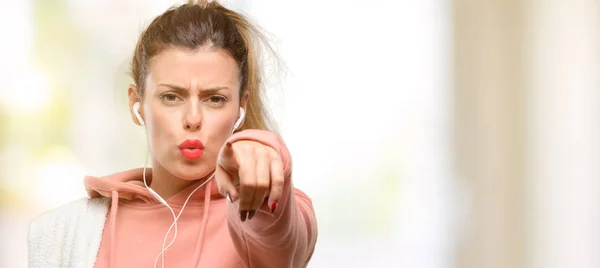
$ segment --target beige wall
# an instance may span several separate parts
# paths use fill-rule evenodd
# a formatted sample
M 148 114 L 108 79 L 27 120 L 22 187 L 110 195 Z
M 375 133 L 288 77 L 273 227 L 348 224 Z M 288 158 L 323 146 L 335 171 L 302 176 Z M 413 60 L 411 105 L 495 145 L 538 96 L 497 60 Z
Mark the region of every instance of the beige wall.
M 457 242 L 455 267 L 517 268 L 522 267 L 599 267 L 600 185 L 600 96 L 599 69 L 600 55 L 598 2 L 581 0 L 529 1 L 507 0 L 455 0 L 453 4 L 455 148 L 457 177 L 470 191 L 470 211 L 463 234 Z
M 523 234 L 524 230 L 523 219 L 524 186 L 523 155 L 523 103 L 524 93 L 523 89 L 522 34 L 522 18 L 520 1 L 512 0 L 481 1 L 477 0 L 456 0 L 454 4 L 454 74 L 455 149 L 458 178 L 463 180 L 470 190 L 471 210 L 469 217 L 466 235 L 458 241 L 456 267 L 486 267 L 490 268 L 523 267 L 524 259 Z

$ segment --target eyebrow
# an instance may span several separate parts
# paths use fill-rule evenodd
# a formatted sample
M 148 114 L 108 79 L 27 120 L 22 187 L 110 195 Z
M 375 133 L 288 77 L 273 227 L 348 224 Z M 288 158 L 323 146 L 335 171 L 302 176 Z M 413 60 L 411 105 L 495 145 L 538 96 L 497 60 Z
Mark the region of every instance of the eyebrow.
M 200 90 L 200 93 L 207 94 L 215 93 L 223 89 L 228 89 L 228 87 L 215 87 L 213 88 L 209 88 Z M 157 86 L 162 86 L 170 88 L 174 90 L 187 92 L 189 90 L 187 89 L 176 85 L 166 84 L 160 84 Z

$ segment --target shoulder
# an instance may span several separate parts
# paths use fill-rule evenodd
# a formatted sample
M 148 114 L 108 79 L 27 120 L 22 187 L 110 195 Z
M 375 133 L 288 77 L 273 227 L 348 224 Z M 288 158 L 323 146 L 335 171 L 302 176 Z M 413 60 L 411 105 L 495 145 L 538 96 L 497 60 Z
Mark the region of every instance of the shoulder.
M 293 188 L 296 198 L 299 198 L 308 203 L 311 205 L 312 205 L 312 199 L 303 191 L 297 188 Z
M 44 213 L 35 218 L 30 224 L 37 225 L 42 224 L 46 222 L 52 222 L 61 219 L 69 218 L 75 216 L 77 216 L 82 213 L 97 212 L 101 212 L 108 209 L 108 198 L 95 198 L 91 199 L 87 198 L 82 198 L 66 204 L 58 208 Z
M 107 198 L 95 198 L 91 199 L 87 198 L 82 198 L 64 205 L 56 209 L 43 213 L 30 222 L 29 229 L 30 236 L 40 231 L 43 233 L 47 231 L 46 227 L 50 228 L 65 227 L 65 228 L 72 227 L 72 224 L 80 222 L 84 218 L 91 216 L 96 216 L 95 218 L 103 219 L 107 213 L 109 203 Z

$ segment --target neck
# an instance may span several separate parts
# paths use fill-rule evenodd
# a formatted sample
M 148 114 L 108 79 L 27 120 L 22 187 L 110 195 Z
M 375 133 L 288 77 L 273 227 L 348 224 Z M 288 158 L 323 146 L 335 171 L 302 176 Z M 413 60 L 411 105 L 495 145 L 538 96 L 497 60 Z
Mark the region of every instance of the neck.
M 149 186 L 164 199 L 167 200 L 174 195 L 182 191 L 182 190 L 195 183 L 199 181 L 195 180 L 186 180 L 176 177 L 155 161 L 153 161 L 152 176 L 151 182 L 149 182 Z

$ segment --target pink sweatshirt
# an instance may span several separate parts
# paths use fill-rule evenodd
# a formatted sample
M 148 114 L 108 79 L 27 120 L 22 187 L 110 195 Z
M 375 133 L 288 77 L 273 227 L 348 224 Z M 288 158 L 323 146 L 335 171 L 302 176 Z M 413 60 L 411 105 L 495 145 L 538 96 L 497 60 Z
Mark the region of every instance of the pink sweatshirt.
M 220 195 L 214 179 L 192 196 L 178 222 L 178 230 L 177 239 L 165 254 L 165 267 L 209 267 L 214 268 L 251 267 L 264 268 L 305 267 L 312 256 L 317 238 L 317 226 L 314 211 L 309 197 L 293 187 L 291 179 L 291 161 L 289 152 L 278 135 L 267 131 L 253 130 L 245 130 L 230 137 L 228 141 L 251 140 L 263 143 L 279 152 L 284 162 L 285 181 L 283 195 L 273 215 L 265 202 L 252 220 L 241 222 L 238 209 L 238 203 L 231 203 Z M 87 176 L 84 183 L 91 198 L 103 196 L 112 197 L 112 204 L 107 216 L 95 267 L 153 267 L 156 256 L 161 252 L 164 237 L 173 220 L 171 212 L 148 192 L 142 181 L 142 169 L 135 169 L 100 178 Z M 187 197 L 201 182 L 197 182 L 167 200 L 177 215 Z M 151 174 L 151 170 L 147 168 L 147 179 Z M 167 245 L 173 236 L 173 230 L 167 241 Z M 160 258 L 157 267 L 161 265 Z

